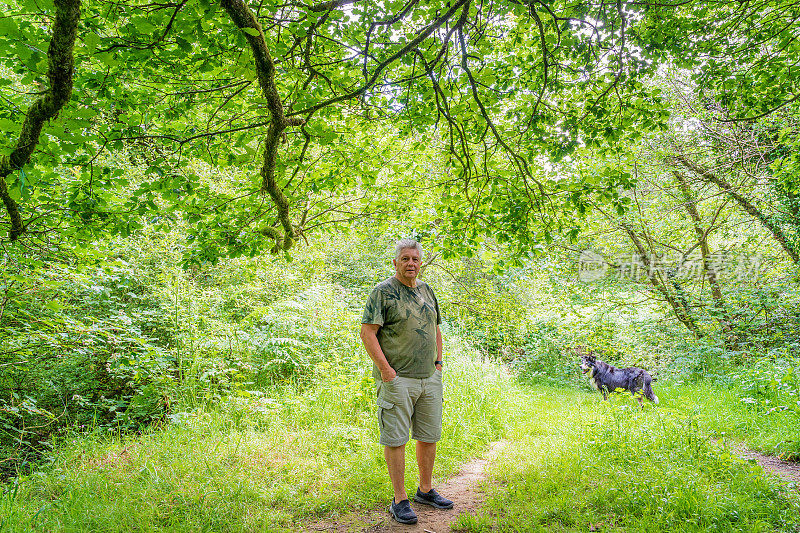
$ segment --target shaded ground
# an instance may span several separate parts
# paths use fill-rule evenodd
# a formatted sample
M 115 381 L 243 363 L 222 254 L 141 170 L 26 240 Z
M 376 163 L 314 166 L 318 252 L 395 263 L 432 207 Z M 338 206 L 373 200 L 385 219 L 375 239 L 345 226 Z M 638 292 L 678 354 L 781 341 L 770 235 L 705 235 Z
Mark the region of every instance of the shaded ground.
M 333 521 L 313 523 L 306 527 L 308 531 L 349 532 L 365 532 L 369 533 L 400 532 L 444 533 L 450 531 L 450 526 L 460 513 L 471 513 L 477 510 L 483 500 L 479 485 L 486 479 L 485 468 L 500 452 L 505 442 L 493 443 L 485 458 L 480 458 L 463 465 L 458 474 L 445 482 L 436 486 L 437 491 L 454 502 L 453 510 L 440 510 L 411 501 L 412 506 L 418 517 L 418 523 L 414 525 L 402 525 L 393 520 L 386 509 L 373 510 L 363 516 L 346 516 Z

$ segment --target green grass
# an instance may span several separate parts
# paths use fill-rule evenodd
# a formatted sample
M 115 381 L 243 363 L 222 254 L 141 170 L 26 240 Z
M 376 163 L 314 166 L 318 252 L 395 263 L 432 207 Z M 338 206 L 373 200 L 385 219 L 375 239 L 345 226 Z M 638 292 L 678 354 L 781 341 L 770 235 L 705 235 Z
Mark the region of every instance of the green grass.
M 711 436 L 726 441 L 740 442 L 755 450 L 793 460 L 800 460 L 800 413 L 796 397 L 784 397 L 773 403 L 775 408 L 767 408 L 762 405 L 747 403 L 741 400 L 748 395 L 730 387 L 723 387 L 705 383 L 680 386 L 681 394 L 688 398 L 697 398 L 694 404 L 701 427 Z
M 518 440 L 494 467 L 487 505 L 479 515 L 462 517 L 456 527 L 465 531 L 586 531 L 701 531 L 797 531 L 800 521 L 797 492 L 789 490 L 774 477 L 764 475 L 759 467 L 739 459 L 706 435 L 725 426 L 725 419 L 736 425 L 744 416 L 740 402 L 706 402 L 708 396 L 726 397 L 709 385 L 669 387 L 658 391 L 662 404 L 640 411 L 631 397 L 613 396 L 611 402 L 601 402 L 599 395 L 558 389 L 547 393 L 548 401 L 538 401 L 528 414 L 530 423 Z
M 138 437 L 104 437 L 76 438 L 61 444 L 52 464 L 43 471 L 23 479 L 0 499 L 2 531 L 263 531 L 296 530 L 302 521 L 384 506 L 391 493 L 378 437 L 370 369 L 365 363 L 364 370 L 344 376 L 338 368 L 323 368 L 318 386 L 300 391 L 288 384 L 268 396 L 232 398 L 209 410 L 199 410 L 180 421 Z M 508 401 L 516 397 L 513 383 L 493 365 L 476 363 L 468 358 L 449 356 L 446 375 L 446 423 L 434 474 L 438 478 L 454 474 L 462 463 L 484 452 L 489 442 L 503 436 L 506 427 L 513 427 L 514 412 Z M 409 491 L 417 487 L 413 446 L 408 446 L 407 481 Z
M 781 428 L 780 417 L 769 424 L 746 423 L 754 414 L 724 390 L 708 385 L 658 385 L 661 405 L 640 411 L 630 397 L 618 396 L 604 403 L 598 394 L 546 385 L 519 386 L 494 365 L 479 363 L 469 357 L 447 354 L 445 424 L 434 476 L 440 480 L 455 473 L 462 463 L 485 452 L 490 441 L 507 439 L 504 450 L 490 470 L 487 505 L 478 515 L 461 517 L 456 527 L 466 531 L 587 531 L 592 526 L 603 531 L 796 531 L 800 516 L 796 495 L 752 464 L 738 460 L 707 436 L 728 435 L 752 443 Z M 50 466 L 6 488 L 0 499 L 0 531 L 229 531 L 242 532 L 299 530 L 312 521 L 385 507 L 391 493 L 376 429 L 373 392 L 367 364 L 363 369 L 342 374 L 342 369 L 321 366 L 316 387 L 300 389 L 288 383 L 268 395 L 232 398 L 138 437 L 105 436 L 79 437 L 61 442 Z M 407 489 L 415 489 L 416 470 L 412 446 L 407 447 Z M 463 346 L 451 345 L 452 353 L 467 353 Z

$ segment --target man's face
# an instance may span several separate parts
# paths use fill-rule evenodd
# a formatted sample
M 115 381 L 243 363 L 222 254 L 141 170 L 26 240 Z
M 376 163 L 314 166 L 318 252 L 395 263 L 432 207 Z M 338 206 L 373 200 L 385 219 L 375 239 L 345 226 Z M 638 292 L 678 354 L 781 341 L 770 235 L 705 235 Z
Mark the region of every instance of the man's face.
M 411 284 L 416 278 L 418 276 L 421 263 L 421 259 L 418 250 L 414 248 L 402 249 L 400 255 L 397 259 L 392 260 L 396 269 L 396 273 L 399 280 L 407 284 Z

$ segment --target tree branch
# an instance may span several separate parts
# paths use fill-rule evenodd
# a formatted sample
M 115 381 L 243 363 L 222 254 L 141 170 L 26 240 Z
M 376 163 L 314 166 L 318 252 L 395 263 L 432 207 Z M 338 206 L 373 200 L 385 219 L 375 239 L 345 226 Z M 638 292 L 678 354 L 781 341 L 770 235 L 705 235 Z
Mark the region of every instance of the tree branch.
M 722 189 L 729 195 L 749 214 L 758 220 L 771 232 L 774 237 L 791 258 L 794 263 L 800 262 L 800 257 L 795 249 L 789 242 L 787 237 L 781 228 L 763 212 L 756 207 L 751 201 L 735 191 L 731 184 L 726 181 L 723 177 L 716 174 L 710 170 L 682 156 L 676 156 L 673 158 L 686 168 L 699 176 L 706 181 L 713 183 Z
M 243 0 L 222 0 L 222 5 L 235 25 L 244 32 L 253 54 L 260 86 L 266 99 L 271 118 L 265 141 L 264 162 L 261 170 L 262 182 L 262 191 L 269 194 L 277 208 L 284 233 L 281 246 L 286 250 L 293 246 L 295 234 L 289 215 L 289 203 L 276 181 L 277 151 L 282 134 L 287 127 L 305 124 L 305 120 L 300 118 L 289 118 L 285 115 L 283 105 L 274 79 L 275 65 L 268 49 L 261 25 Z
M 376 67 L 371 76 L 366 82 L 357 89 L 343 95 L 331 98 L 300 110 L 289 113 L 288 116 L 304 115 L 310 113 L 338 102 L 348 100 L 361 95 L 374 85 L 382 72 L 392 63 L 414 49 L 447 21 L 463 6 L 468 4 L 473 0 L 457 0 L 451 8 L 443 15 L 437 19 L 425 29 L 415 38 Z
M 29 160 L 38 143 L 41 132 L 45 123 L 56 116 L 70 98 L 73 86 L 74 63 L 73 52 L 80 15 L 80 0 L 55 0 L 55 19 L 53 25 L 53 32 L 48 49 L 48 76 L 50 87 L 43 95 L 31 105 L 23 125 L 15 148 L 10 155 L 0 158 L 0 195 L 8 213 L 11 223 L 9 237 L 12 242 L 24 234 L 25 230 L 17 203 L 10 197 L 5 178 L 16 170 L 20 170 Z

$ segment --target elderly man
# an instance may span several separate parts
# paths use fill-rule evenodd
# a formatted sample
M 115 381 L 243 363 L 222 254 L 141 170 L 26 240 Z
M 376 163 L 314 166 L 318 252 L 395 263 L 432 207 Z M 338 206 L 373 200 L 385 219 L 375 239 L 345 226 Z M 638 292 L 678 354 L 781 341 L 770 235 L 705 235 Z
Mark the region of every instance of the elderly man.
M 405 446 L 409 439 L 409 431 L 416 442 L 416 455 L 419 472 L 419 486 L 414 497 L 416 502 L 442 509 L 452 508 L 453 502 L 439 495 L 432 487 L 432 474 L 436 450 L 436 442 L 441 438 L 443 393 L 442 376 L 442 339 L 439 325 L 441 321 L 438 303 L 430 286 L 417 279 L 421 265 L 422 250 L 419 242 L 404 238 L 397 243 L 394 261 L 395 275 L 379 283 L 370 294 L 364 309 L 360 337 L 373 363 L 373 376 L 376 382 L 380 437 L 394 494 L 389 512 L 399 523 L 412 524 L 417 523 L 417 517 L 410 505 L 405 488 Z

